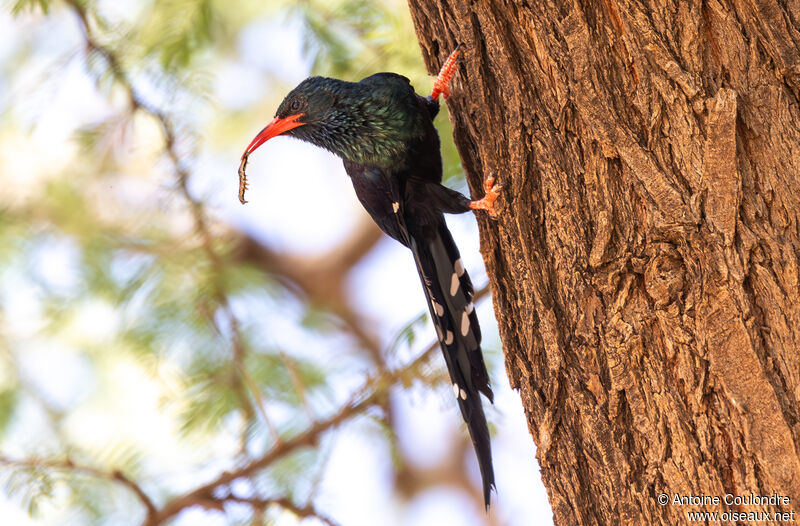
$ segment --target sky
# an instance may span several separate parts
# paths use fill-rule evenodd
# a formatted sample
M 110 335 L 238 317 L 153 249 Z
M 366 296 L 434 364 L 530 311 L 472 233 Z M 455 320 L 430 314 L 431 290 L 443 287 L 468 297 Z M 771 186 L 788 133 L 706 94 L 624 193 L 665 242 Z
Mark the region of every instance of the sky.
M 240 153 L 261 126 L 254 126 L 252 133 L 241 137 L 239 150 L 220 148 L 204 137 L 189 187 L 207 203 L 215 221 L 246 231 L 277 249 L 297 254 L 319 254 L 337 245 L 364 216 L 340 160 L 326 152 L 290 138 L 275 138 L 250 157 L 248 205 L 238 203 L 236 170 Z M 105 117 L 115 109 L 86 73 L 81 57 L 63 51 L 79 48 L 80 33 L 74 19 L 60 15 L 45 24 L 34 14 L 14 19 L 4 11 L 0 15 L 0 65 L 21 39 L 38 38 L 37 50 L 20 70 L 0 76 L 0 112 L 15 107 L 19 127 L 3 131 L 0 146 L 0 205 L 32 199 L 40 182 L 60 173 L 76 157 L 75 130 Z M 364 432 L 365 421 L 356 420 L 343 426 L 330 441 L 331 459 L 324 476 L 318 506 L 344 526 L 371 526 L 379 516 L 382 524 L 428 526 L 447 524 L 480 525 L 470 501 L 446 488 L 428 491 L 407 506 L 390 493 L 391 466 L 384 442 Z M 112 334 L 121 317 L 109 304 L 92 303 L 76 314 L 72 341 L 43 341 L 38 337 L 43 308 L 25 277 L 7 269 L 0 277 L 4 327 L 24 350 L 24 372 L 55 401 L 79 397 L 93 373 L 77 349 L 86 341 L 101 342 Z M 145 443 L 176 489 L 196 485 L 198 477 L 181 475 L 182 467 L 199 462 L 206 452 L 191 450 L 176 455 L 176 414 L 163 409 L 164 392 L 134 364 L 121 361 L 112 370 L 113 385 L 130 386 L 124 390 L 110 388 L 102 405 L 73 414 L 67 425 L 77 440 L 104 443 L 122 439 Z M 498 490 L 493 511 L 505 526 L 552 524 L 552 517 L 518 394 L 508 387 L 490 298 L 477 307 L 491 363 L 496 402 L 488 414 L 497 431 L 492 440 Z M 299 25 L 256 20 L 239 36 L 237 58 L 212 72 L 212 103 L 195 117 L 200 128 L 214 113 L 248 108 L 270 88 L 270 77 L 290 87 L 310 74 L 310 62 L 303 56 Z M 385 237 L 357 268 L 348 286 L 364 313 L 369 313 L 387 346 L 397 333 L 426 307 L 410 252 Z M 465 433 L 454 401 L 441 392 L 422 393 L 412 389 L 393 397 L 405 433 L 399 437 L 400 447 L 422 466 L 446 454 L 454 433 Z M 480 254 L 477 226 L 471 213 L 447 218 L 468 271 L 479 288 L 487 282 Z M 77 264 L 69 242 L 55 239 L 32 264 L 50 285 L 68 287 Z M 15 499 L 0 494 L 0 515 L 3 524 L 63 524 L 57 497 L 40 519 L 30 520 Z M 33 407 L 23 423 L 0 444 L 1 452 L 22 457 L 40 416 Z M 176 525 L 227 524 L 222 516 L 193 509 L 179 516 Z M 133 198 L 164 182 L 145 177 L 125 190 Z M 222 454 L 237 447 L 223 438 L 212 445 Z M 51 68 L 60 68 L 57 82 L 41 86 Z M 168 379 L 177 373 L 166 366 L 158 375 Z M 208 464 L 208 477 L 218 473 L 219 465 Z M 476 462 L 470 468 L 476 485 L 479 479 Z M 434 332 L 429 322 L 424 330 L 432 339 Z M 416 350 L 427 345 L 429 338 L 421 338 Z M 320 342 L 308 342 L 311 353 Z M 260 116 L 267 123 L 272 114 Z M 347 387 L 360 384 L 356 378 Z

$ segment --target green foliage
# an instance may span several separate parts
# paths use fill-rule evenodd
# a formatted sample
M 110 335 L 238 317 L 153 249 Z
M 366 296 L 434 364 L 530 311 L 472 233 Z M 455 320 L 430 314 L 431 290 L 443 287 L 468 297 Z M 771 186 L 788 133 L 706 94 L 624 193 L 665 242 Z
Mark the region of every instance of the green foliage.
M 314 472 L 314 467 L 318 461 L 319 453 L 317 450 L 305 449 L 282 459 L 274 463 L 270 467 L 265 473 L 269 484 L 284 491 L 286 495 L 289 499 L 294 500 L 299 494 L 306 493 Z
M 145 56 L 156 55 L 165 72 L 181 70 L 191 66 L 193 60 L 213 42 L 214 33 L 222 18 L 216 11 L 215 2 L 208 0 L 162 0 L 154 4 L 154 9 L 148 11 L 141 25 L 142 31 L 138 34 Z
M 3 488 L 5 493 L 11 497 L 19 500 L 21 505 L 31 517 L 38 517 L 42 502 L 53 499 L 56 482 L 56 476 L 50 471 L 41 467 L 27 466 L 29 467 L 19 467 L 7 468 L 0 472 L 3 479 Z
M 44 450 L 82 460 L 108 476 L 118 469 L 143 478 L 160 503 L 176 495 L 169 481 L 163 482 L 164 445 L 135 429 L 117 433 L 127 413 L 143 406 L 166 431 L 155 425 L 152 435 L 162 437 L 174 428 L 172 451 L 196 454 L 182 463 L 189 473 L 218 459 L 208 459 L 209 445 L 234 438 L 239 450 L 225 453 L 238 461 L 272 443 L 272 436 L 256 405 L 276 411 L 276 430 L 285 440 L 343 401 L 331 380 L 344 369 L 363 378 L 365 359 L 352 366 L 337 357 L 367 355 L 347 332 L 336 307 L 309 304 L 297 291 L 242 255 L 236 227 L 221 222 L 217 211 L 193 185 L 201 171 L 200 154 L 229 158 L 228 146 L 238 143 L 254 125 L 253 114 L 272 111 L 280 90 L 242 110 L 225 109 L 214 97 L 214 70 L 242 63 L 239 38 L 254 23 L 268 19 L 301 24 L 306 56 L 314 72 L 356 80 L 382 69 L 407 74 L 421 93 L 432 84 L 420 58 L 410 20 L 395 13 L 407 8 L 402 0 L 332 0 L 278 1 L 164 0 L 136 3 L 127 15 L 113 3 L 79 1 L 53 5 L 49 0 L 16 0 L 8 4 L 13 15 L 42 12 L 26 49 L 11 54 L 17 61 L 2 68 L 23 78 L 32 56 L 50 65 L 44 74 L 57 88 L 75 59 L 94 84 L 95 92 L 81 84 L 91 116 L 77 122 L 49 122 L 47 130 L 26 122 L 26 104 L 45 114 L 52 99 L 42 82 L 16 90 L 16 106 L 0 113 L 0 144 L 29 144 L 39 132 L 47 138 L 15 159 L 13 148 L 0 149 L 0 176 L 10 192 L 0 192 L 0 354 L 7 376 L 0 376 L 0 447 L 11 442 L 36 459 Z M 50 501 L 66 504 L 78 523 L 102 524 L 108 517 L 141 508 L 135 498 L 121 499 L 116 482 L 67 469 L 0 465 L 5 492 L 35 516 Z M 284 458 L 256 476 L 278 495 L 308 499 L 324 456 L 314 448 Z M 56 349 L 68 372 L 25 370 L 21 362 L 39 349 Z M 401 330 L 390 346 L 390 354 L 414 347 L 424 313 Z M 336 361 L 310 356 L 303 342 L 324 338 L 348 348 L 335 348 Z M 56 52 L 46 37 L 58 22 L 72 30 Z M 76 28 L 75 4 L 84 11 L 93 42 L 88 47 Z M 460 173 L 456 152 L 445 140 L 446 178 Z M 295 345 L 273 338 L 290 323 L 301 337 Z M 59 125 L 72 131 L 69 139 L 46 135 Z M 442 136 L 450 136 L 449 122 L 443 116 L 436 120 Z M 241 307 L 253 303 L 267 306 L 267 316 Z M 186 193 L 175 167 L 189 170 Z M 146 107 L 132 109 L 131 90 Z M 299 306 L 298 313 L 286 307 L 288 296 Z M 207 237 L 198 224 L 200 216 L 208 229 Z M 60 380 L 49 386 L 47 373 Z M 268 78 L 266 84 L 280 84 L 280 79 Z M 21 411 L 24 402 L 36 410 Z M 57 490 L 68 488 L 66 500 Z M 27 433 L 14 435 L 17 426 Z
M 195 432 L 208 433 L 217 429 L 224 424 L 225 417 L 242 409 L 242 405 L 235 388 L 237 381 L 234 370 L 228 366 L 223 366 L 213 370 L 205 370 L 188 378 L 187 404 L 182 415 L 183 421 L 183 432 Z
M 39 8 L 46 14 L 49 12 L 50 2 L 49 0 L 14 0 L 11 2 L 11 12 L 13 15 L 17 15 L 25 11 L 33 11 Z
M 0 389 L 0 437 L 4 434 L 7 427 L 12 420 L 19 398 L 18 392 L 16 386 Z
M 401 42 L 408 42 L 407 38 L 414 38 L 413 30 L 408 21 L 393 14 L 396 10 L 406 7 L 399 1 L 376 2 L 367 0 L 343 0 L 328 2 L 315 0 L 297 3 L 295 10 L 306 30 L 305 36 L 306 51 L 315 56 L 314 69 L 323 74 L 354 80 L 372 73 L 375 67 L 387 67 L 385 61 L 391 57 L 391 62 L 399 64 L 412 64 L 422 71 L 419 53 L 409 46 L 402 46 Z M 404 67 L 393 68 L 399 71 L 408 69 L 412 74 L 414 70 Z
M 401 346 L 405 346 L 411 348 L 414 344 L 416 337 L 417 331 L 422 324 L 427 320 L 429 316 L 427 312 L 422 312 L 420 315 L 413 319 L 397 333 L 389 347 L 389 351 L 392 355 L 396 354 L 398 350 Z
M 264 387 L 267 397 L 272 401 L 278 401 L 298 407 L 303 403 L 292 381 L 292 375 L 297 374 L 307 395 L 311 395 L 315 390 L 325 388 L 325 371 L 313 362 L 299 358 L 293 358 L 289 364 L 286 357 L 277 354 L 249 353 L 247 365 L 255 380 Z

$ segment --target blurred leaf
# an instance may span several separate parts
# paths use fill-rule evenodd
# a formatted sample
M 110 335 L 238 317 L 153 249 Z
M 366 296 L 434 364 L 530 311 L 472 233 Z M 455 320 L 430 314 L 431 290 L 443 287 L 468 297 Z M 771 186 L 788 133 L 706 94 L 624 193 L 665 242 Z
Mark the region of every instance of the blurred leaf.
M 0 390 L 0 437 L 4 434 L 9 423 L 10 423 L 18 402 L 18 397 L 17 386 Z
M 14 0 L 11 5 L 11 13 L 16 16 L 23 11 L 28 10 L 35 10 L 38 6 L 46 15 L 49 12 L 50 0 Z
M 0 467 L 0 472 L 5 471 L 4 475 L 5 479 L 3 486 L 5 493 L 11 498 L 18 498 L 29 515 L 34 518 L 38 516 L 42 501 L 52 499 L 54 492 L 55 480 L 48 471 L 42 468 L 13 466 L 11 467 Z
M 302 327 L 317 331 L 322 331 L 331 330 L 336 327 L 335 318 L 328 312 L 314 305 L 309 305 L 300 323 Z
M 424 311 L 414 318 L 403 327 L 394 338 L 389 347 L 389 353 L 394 356 L 402 345 L 409 347 L 413 346 L 416 336 L 416 332 L 419 327 L 425 323 L 428 318 L 428 312 Z
M 186 393 L 186 404 L 182 416 L 183 423 L 181 433 L 208 433 L 222 426 L 224 419 L 232 412 L 240 410 L 240 400 L 232 387 L 230 378 L 224 378 L 231 373 L 224 368 L 220 368 L 209 374 L 201 374 L 190 380 L 191 384 Z
M 314 466 L 318 462 L 319 452 L 315 449 L 302 449 L 295 453 L 282 458 L 271 465 L 266 471 L 267 476 L 272 480 L 275 487 L 280 493 L 292 500 L 300 493 L 304 493 L 302 486 L 309 485 Z
M 147 17 L 142 24 L 142 30 L 139 37 L 146 55 L 154 54 L 158 56 L 162 67 L 165 72 L 175 71 L 187 68 L 202 49 L 211 42 L 214 30 L 220 19 L 214 11 L 214 3 L 210 0 L 162 0 L 153 4 L 153 9 L 148 11 Z
M 269 399 L 288 403 L 297 406 L 302 403 L 291 380 L 291 374 L 284 361 L 279 354 L 252 353 L 248 356 L 247 366 L 254 379 L 266 392 Z M 293 365 L 305 389 L 309 393 L 316 389 L 325 385 L 326 373 L 318 366 L 311 362 L 293 357 L 292 359 Z

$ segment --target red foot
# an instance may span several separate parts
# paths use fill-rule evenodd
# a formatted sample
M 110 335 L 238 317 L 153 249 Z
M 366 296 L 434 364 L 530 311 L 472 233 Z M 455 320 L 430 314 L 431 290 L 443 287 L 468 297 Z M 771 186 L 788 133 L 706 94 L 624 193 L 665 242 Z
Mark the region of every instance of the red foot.
M 444 63 L 434 83 L 433 89 L 430 97 L 437 101 L 440 94 L 446 99 L 450 97 L 449 83 L 453 76 L 457 65 L 456 61 L 460 52 L 460 45 L 451 54 Z
M 477 210 L 487 210 L 491 217 L 497 217 L 498 212 L 494 207 L 495 202 L 500 195 L 503 185 L 499 183 L 495 185 L 495 177 L 489 174 L 484 183 L 485 196 L 481 199 L 470 203 L 470 208 Z

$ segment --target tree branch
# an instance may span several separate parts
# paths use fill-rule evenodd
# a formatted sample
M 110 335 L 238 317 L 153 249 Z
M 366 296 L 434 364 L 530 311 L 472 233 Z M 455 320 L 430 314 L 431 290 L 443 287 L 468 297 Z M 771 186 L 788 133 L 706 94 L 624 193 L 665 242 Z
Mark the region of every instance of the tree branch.
M 387 395 L 389 387 L 399 382 L 404 383 L 431 355 L 433 350 L 439 347 L 436 341 L 410 363 L 401 368 L 380 374 L 374 378 L 368 379 L 356 395 L 335 414 L 327 419 L 316 422 L 303 432 L 290 439 L 278 443 L 260 457 L 235 470 L 222 473 L 215 479 L 169 502 L 153 517 L 149 517 L 142 526 L 155 526 L 162 523 L 189 507 L 200 505 L 204 502 L 216 500 L 213 491 L 238 479 L 249 476 L 260 470 L 265 468 L 277 460 L 302 448 L 316 445 L 323 433 L 360 414 L 368 408 L 380 403 L 381 399 Z
M 318 511 L 312 505 L 299 506 L 287 498 L 269 498 L 239 497 L 230 493 L 215 500 L 219 502 L 232 502 L 249 505 L 255 509 L 265 510 L 271 506 L 277 506 L 286 510 L 303 519 L 310 518 L 314 518 L 329 526 L 338 526 L 338 523 Z
M 231 483 L 238 479 L 249 476 L 260 470 L 265 468 L 277 460 L 301 448 L 315 446 L 323 433 L 360 414 L 372 405 L 380 405 L 383 398 L 387 396 L 390 387 L 397 384 L 409 385 L 413 379 L 419 378 L 419 370 L 439 347 L 439 341 L 433 341 L 420 355 L 406 365 L 390 371 L 379 372 L 377 376 L 366 380 L 362 388 L 334 415 L 311 425 L 307 430 L 292 438 L 278 443 L 260 457 L 235 470 L 223 473 L 213 480 L 169 502 L 154 516 L 141 526 L 156 526 L 173 517 L 187 508 L 194 506 L 202 506 L 204 502 L 215 501 L 214 492 L 217 488 Z M 474 301 L 479 301 L 488 295 L 488 286 L 475 291 Z

